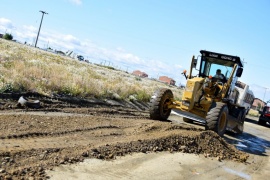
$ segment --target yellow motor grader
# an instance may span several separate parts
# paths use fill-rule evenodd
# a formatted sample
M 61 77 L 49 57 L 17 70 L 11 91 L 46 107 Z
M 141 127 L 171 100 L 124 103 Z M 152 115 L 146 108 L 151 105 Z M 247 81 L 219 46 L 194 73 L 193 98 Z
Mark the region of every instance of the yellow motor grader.
M 156 120 L 167 120 L 172 110 L 178 115 L 182 116 L 184 121 L 189 123 L 194 121 L 205 124 L 205 129 L 214 131 L 222 137 L 227 129 L 228 130 L 237 133 L 242 133 L 244 124 L 245 114 L 245 108 L 238 105 L 236 103 L 239 97 L 235 88 L 235 84 L 240 76 L 241 77 L 243 70 L 243 65 L 241 60 L 238 56 L 234 56 L 202 50 L 200 50 L 201 55 L 196 58 L 193 55 L 189 73 L 187 74 L 185 70 L 182 74 L 187 78 L 186 86 L 181 100 L 175 100 L 172 91 L 169 89 L 164 88 L 156 90 L 150 100 L 150 118 Z M 215 76 L 217 70 L 222 72 L 220 76 Z

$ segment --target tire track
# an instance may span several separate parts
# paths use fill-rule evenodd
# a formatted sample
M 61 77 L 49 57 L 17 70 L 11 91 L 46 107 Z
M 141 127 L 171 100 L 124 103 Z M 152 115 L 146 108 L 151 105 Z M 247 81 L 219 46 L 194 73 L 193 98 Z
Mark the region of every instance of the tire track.
M 49 136 L 51 137 L 64 135 L 69 134 L 81 132 L 90 131 L 101 129 L 119 129 L 121 128 L 117 126 L 113 126 L 109 125 L 111 126 L 101 126 L 90 128 L 76 129 L 68 131 L 58 132 L 34 132 L 22 134 L 16 134 L 4 136 L 0 136 L 0 139 L 21 139 L 34 137 L 38 137 Z

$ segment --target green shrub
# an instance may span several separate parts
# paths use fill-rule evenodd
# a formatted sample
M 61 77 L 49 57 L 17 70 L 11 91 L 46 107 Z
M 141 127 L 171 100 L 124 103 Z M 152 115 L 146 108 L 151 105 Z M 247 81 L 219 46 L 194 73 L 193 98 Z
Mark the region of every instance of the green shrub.
M 9 83 L 4 83 L 2 87 L 0 89 L 0 93 L 5 93 L 14 92 L 15 90 L 13 84 Z
M 11 34 L 7 33 L 6 32 L 3 36 L 3 39 L 10 40 L 14 39 L 13 38 L 13 36 Z
M 115 68 L 110 66 L 103 66 L 108 69 L 115 70 Z
M 137 98 L 136 96 L 137 100 L 145 102 L 149 102 L 151 97 L 151 95 L 144 90 L 140 91 L 138 91 L 137 94 Z
M 137 81 L 141 81 L 142 79 L 139 77 L 135 77 L 136 82 Z

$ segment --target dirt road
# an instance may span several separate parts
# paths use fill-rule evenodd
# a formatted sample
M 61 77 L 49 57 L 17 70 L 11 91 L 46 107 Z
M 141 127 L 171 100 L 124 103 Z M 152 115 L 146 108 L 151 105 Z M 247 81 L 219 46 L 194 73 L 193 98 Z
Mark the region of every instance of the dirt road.
M 166 152 L 145 154 L 141 153 L 118 158 L 113 161 L 105 161 L 93 159 L 86 160 L 85 162 L 74 165 L 67 165 L 58 167 L 53 171 L 47 173 L 54 179 L 248 179 L 268 179 L 270 164 L 270 142 L 269 127 L 258 126 L 257 123 L 256 118 L 248 117 L 245 126 L 245 131 L 242 135 L 234 136 L 230 134 L 225 136 L 226 141 L 234 145 L 239 149 L 249 154 L 248 160 L 244 163 L 237 162 L 229 160 L 219 161 L 215 158 L 207 158 L 203 155 L 199 155 L 183 153 L 172 153 Z M 176 123 L 183 123 L 180 118 L 171 115 L 170 119 Z
M 84 101 L 75 103 L 43 99 L 42 107 L 38 109 L 26 109 L 22 107 L 17 107 L 15 102 L 4 101 L 0 102 L 1 106 L 0 117 L 0 179 L 31 179 L 36 178 L 45 179 L 49 178 L 56 179 L 89 179 L 93 178 L 110 179 L 123 178 L 136 179 L 153 177 L 157 179 L 171 179 L 205 177 L 226 179 L 228 177 L 249 179 L 255 177 L 265 177 L 264 165 L 269 165 L 269 133 L 269 128 L 259 126 L 250 119 L 246 124 L 246 132 L 241 136 L 226 135 L 224 139 L 210 131 L 204 131 L 202 126 L 184 123 L 181 119 L 173 114 L 167 122 L 149 120 L 149 113 L 142 109 L 143 105 L 137 104 L 137 108 L 125 106 L 112 106 L 108 104 L 92 104 Z

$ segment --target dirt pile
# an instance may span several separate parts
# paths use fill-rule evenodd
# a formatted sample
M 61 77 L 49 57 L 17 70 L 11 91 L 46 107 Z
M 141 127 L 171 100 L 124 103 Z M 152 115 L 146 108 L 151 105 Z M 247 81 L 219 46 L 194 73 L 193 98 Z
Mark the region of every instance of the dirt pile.
M 224 140 L 214 133 L 210 131 L 200 133 L 196 136 L 172 135 L 168 137 L 163 137 L 158 139 L 140 140 L 124 143 L 108 144 L 95 148 L 83 147 L 44 149 L 31 150 L 15 152 L 1 152 L 0 157 L 2 164 L 1 166 L 0 177 L 7 178 L 28 178 L 33 177 L 48 178 L 45 173 L 45 169 L 51 169 L 55 166 L 58 166 L 62 164 L 69 164 L 81 162 L 86 158 L 94 158 L 110 160 L 115 159 L 119 156 L 123 156 L 129 154 L 141 152 L 145 153 L 166 151 L 173 152 L 178 152 L 189 153 L 202 154 L 207 158 L 213 158 L 220 161 L 223 160 L 231 160 L 243 162 L 247 161 L 248 155 L 235 149 L 232 145 L 227 144 Z
M 216 160 L 230 160 L 244 162 L 247 160 L 248 156 L 227 143 L 215 133 L 210 131 L 204 131 L 191 125 L 182 122 L 177 124 L 170 121 L 163 122 L 150 120 L 148 111 L 120 106 L 113 106 L 110 104 L 90 103 L 85 101 L 73 103 L 65 101 L 57 100 L 40 99 L 42 106 L 40 109 L 32 109 L 14 106 L 17 101 L 5 100 L 1 100 L 2 109 L 0 115 L 0 179 L 32 179 L 36 178 L 45 179 L 49 178 L 44 171 L 63 164 L 70 164 L 80 162 L 87 158 L 95 158 L 107 160 L 112 160 L 120 156 L 140 152 L 146 153 L 166 151 L 201 154 L 207 158 L 210 157 Z
M 95 157 L 99 159 L 113 159 L 117 156 L 122 156 L 136 152 L 136 153 L 140 152 L 144 153 L 155 152 L 167 151 L 172 152 L 178 152 L 199 154 L 203 154 L 207 157 L 217 157 L 218 160 L 233 160 L 243 162 L 247 160 L 248 156 L 247 154 L 240 152 L 231 145 L 227 144 L 224 140 L 215 133 L 211 131 L 205 131 L 196 136 L 174 135 L 157 139 L 145 140 L 144 141 L 140 140 L 133 142 L 125 143 L 121 143 L 114 145 L 108 145 L 100 147 L 97 149 L 92 149 L 91 156 Z M 89 154 L 87 151 L 85 154 Z

